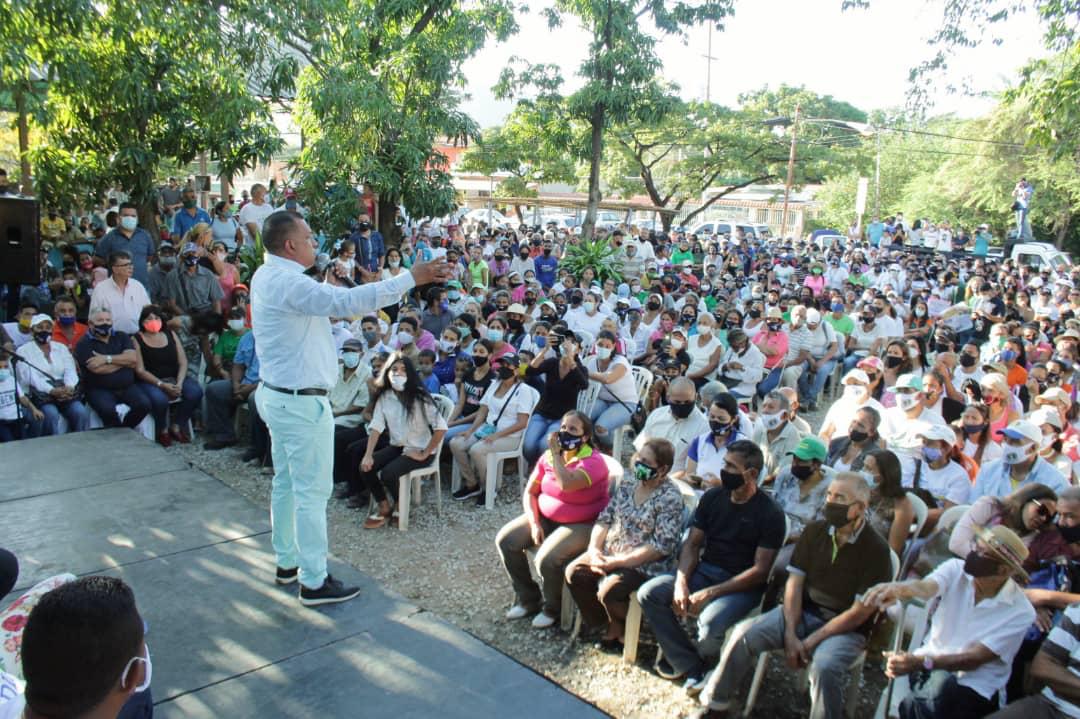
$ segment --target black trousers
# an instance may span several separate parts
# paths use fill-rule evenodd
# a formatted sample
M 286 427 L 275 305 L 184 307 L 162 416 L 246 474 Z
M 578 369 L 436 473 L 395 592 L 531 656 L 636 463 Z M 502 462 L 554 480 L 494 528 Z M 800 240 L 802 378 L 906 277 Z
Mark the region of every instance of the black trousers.
M 335 484 L 346 483 L 356 478 L 359 471 L 359 458 L 352 462 L 349 450 L 351 444 L 361 443 L 358 456 L 362 457 L 366 447 L 366 439 L 367 435 L 366 428 L 362 426 L 352 427 L 335 426 L 334 443 L 334 458 L 333 471 Z
M 84 393 L 87 401 L 99 416 L 106 427 L 116 427 L 123 426 L 135 429 L 148 414 L 151 409 L 150 401 L 136 383 L 124 389 L 114 390 L 95 387 L 85 388 Z M 125 404 L 130 408 L 122 423 L 116 411 L 117 404 Z
M 424 461 L 417 461 L 403 454 L 403 447 L 390 445 L 382 449 L 376 450 L 373 456 L 373 465 L 371 471 L 359 473 L 359 480 L 363 487 L 369 491 L 376 501 L 382 502 L 387 500 L 387 487 L 393 496 L 397 495 L 400 477 L 415 469 L 430 465 L 437 458 L 431 457 Z M 362 490 L 354 485 L 354 493 L 357 494 Z

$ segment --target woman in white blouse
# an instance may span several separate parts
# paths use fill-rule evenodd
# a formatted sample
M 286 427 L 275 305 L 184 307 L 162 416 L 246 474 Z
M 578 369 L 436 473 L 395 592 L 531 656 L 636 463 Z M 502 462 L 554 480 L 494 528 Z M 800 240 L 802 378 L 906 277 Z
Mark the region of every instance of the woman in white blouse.
M 17 364 L 19 386 L 27 389 L 33 402 L 45 416 L 46 434 L 59 435 L 59 422 L 61 415 L 66 419 L 69 431 L 83 431 L 89 427 L 89 410 L 81 400 L 78 390 L 79 379 L 74 359 L 66 346 L 59 342 L 52 341 L 54 325 L 49 315 L 39 314 L 31 319 L 32 342 L 28 342 L 19 347 L 17 354 L 25 361 Z
M 382 527 L 389 523 L 392 515 L 392 501 L 386 490 L 386 486 L 396 492 L 399 478 L 410 471 L 430 465 L 446 429 L 447 425 L 434 400 L 425 388 L 412 362 L 407 358 L 395 352 L 387 361 L 370 401 L 372 408 L 372 418 L 368 425 L 368 439 L 365 453 L 361 462 L 359 480 L 377 502 L 377 510 L 364 522 L 364 527 L 370 529 Z M 384 431 L 389 434 L 389 444 L 383 448 L 375 450 Z
M 691 359 L 691 363 L 686 373 L 687 377 L 695 382 L 699 388 L 716 376 L 716 371 L 724 351 L 724 347 L 716 336 L 716 322 L 711 314 L 706 313 L 700 315 L 697 320 L 697 334 L 689 338 L 686 350 Z
M 604 452 L 610 452 L 613 442 L 613 434 L 617 428 L 627 425 L 638 403 L 637 391 L 630 363 L 616 348 L 617 338 L 611 331 L 601 330 L 595 342 L 595 354 L 586 359 L 585 366 L 591 382 L 598 382 L 601 386 L 589 418 L 594 424 L 594 441 Z
M 507 354 L 491 361 L 491 368 L 499 379 L 487 387 L 471 424 L 465 432 L 454 437 L 449 445 L 463 481 L 462 486 L 452 494 L 454 500 L 463 501 L 476 496 L 478 505 L 484 504 L 487 475 L 487 458 L 490 453 L 513 451 L 518 445 L 534 408 L 539 399 L 539 393 L 521 380 L 518 370 L 520 360 L 516 354 Z

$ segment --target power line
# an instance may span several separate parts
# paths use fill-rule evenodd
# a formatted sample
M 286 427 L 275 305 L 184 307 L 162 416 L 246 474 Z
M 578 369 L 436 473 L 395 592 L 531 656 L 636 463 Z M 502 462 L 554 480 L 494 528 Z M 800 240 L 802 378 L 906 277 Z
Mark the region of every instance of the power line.
M 935 132 L 924 130 L 918 130 L 885 126 L 875 126 L 879 129 L 897 132 L 929 136 L 962 141 L 984 143 L 1021 148 L 1026 147 L 1021 143 L 1016 143 L 1004 141 L 964 137 Z

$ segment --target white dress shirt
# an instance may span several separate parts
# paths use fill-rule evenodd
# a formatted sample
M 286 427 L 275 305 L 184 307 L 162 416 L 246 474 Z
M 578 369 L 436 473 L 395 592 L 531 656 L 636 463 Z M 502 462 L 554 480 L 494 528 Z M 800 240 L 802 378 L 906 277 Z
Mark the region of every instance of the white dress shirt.
M 648 439 L 655 438 L 663 438 L 671 441 L 675 449 L 675 459 L 672 471 L 684 471 L 690 443 L 699 435 L 709 431 L 708 421 L 704 413 L 695 406 L 687 418 L 681 420 L 674 417 L 671 412 L 670 407 L 665 405 L 657 408 L 650 413 L 642 430 L 634 439 L 635 450 L 640 450 Z
M 105 309 L 111 312 L 113 329 L 132 335 L 139 331 L 139 316 L 143 308 L 152 302 L 144 286 L 133 278 L 128 279 L 125 287 L 122 291 L 111 276 L 97 285 L 92 291 L 89 316 L 93 315 L 98 309 Z
M 1013 661 L 1027 630 L 1035 620 L 1035 611 L 1019 586 L 1010 579 L 1001 588 L 996 596 L 984 599 L 976 604 L 974 600 L 974 580 L 963 571 L 963 559 L 950 559 L 940 565 L 927 579 L 937 584 L 940 603 L 933 617 L 928 635 L 922 646 L 913 653 L 918 656 L 960 653 L 978 642 L 994 653 L 994 659 L 974 669 L 954 671 L 958 684 L 970 688 L 988 700 L 996 692 L 1003 691 L 1010 675 Z
M 59 342 L 50 341 L 50 355 L 48 360 L 36 342 L 25 343 L 19 347 L 16 353 L 27 362 L 18 363 L 18 375 L 20 387 L 25 387 L 46 394 L 54 388 L 48 379 L 62 380 L 64 386 L 74 388 L 79 384 L 79 378 L 74 360 L 68 348 Z M 39 370 L 48 371 L 47 376 Z M 31 368 L 31 363 L 40 369 Z
M 346 289 L 319 282 L 304 274 L 304 268 L 297 262 L 268 253 L 264 264 L 256 271 L 251 284 L 252 323 L 260 365 L 260 376 L 264 382 L 285 389 L 320 388 L 329 390 L 336 384 L 338 373 L 337 353 L 328 317 L 347 317 L 374 313 L 378 308 L 396 303 L 402 294 L 415 286 L 411 273 L 406 272 L 393 279 Z

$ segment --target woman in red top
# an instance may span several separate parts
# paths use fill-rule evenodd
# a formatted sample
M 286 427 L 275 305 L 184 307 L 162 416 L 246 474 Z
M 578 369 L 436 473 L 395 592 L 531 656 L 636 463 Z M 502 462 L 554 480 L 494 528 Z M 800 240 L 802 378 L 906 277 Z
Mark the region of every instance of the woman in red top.
M 512 582 L 516 597 L 515 605 L 505 614 L 508 619 L 520 619 L 534 614 L 532 625 L 538 629 L 553 626 L 560 615 L 564 574 L 567 565 L 587 548 L 593 524 L 608 502 L 608 468 L 603 456 L 593 448 L 593 427 L 587 416 L 574 409 L 562 416 L 559 432 L 549 434 L 548 449 L 536 464 L 523 495 L 524 513 L 501 528 L 495 541 L 503 564 Z M 526 550 L 535 548 L 543 589 L 533 579 Z
M 67 297 L 61 297 L 55 302 L 54 309 L 57 319 L 53 332 L 52 339 L 64 345 L 71 351 L 87 331 L 87 326 L 76 321 L 77 306 L 74 299 Z

